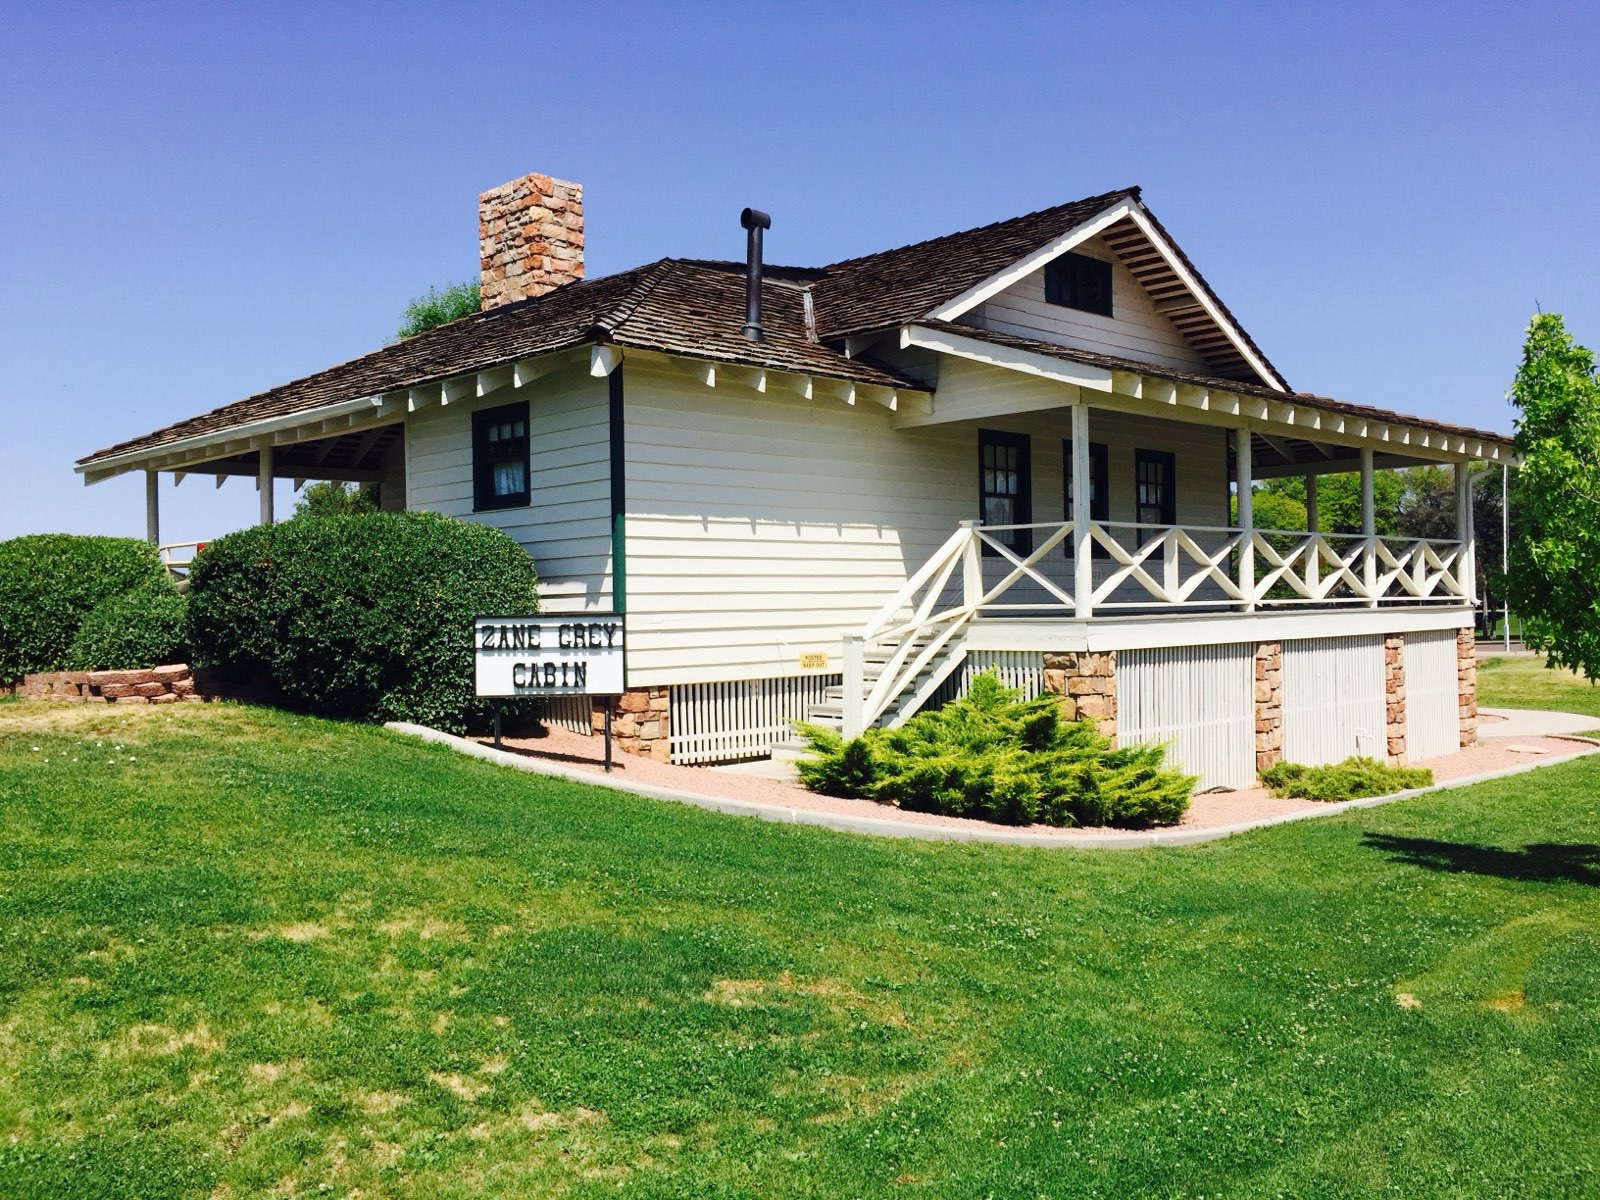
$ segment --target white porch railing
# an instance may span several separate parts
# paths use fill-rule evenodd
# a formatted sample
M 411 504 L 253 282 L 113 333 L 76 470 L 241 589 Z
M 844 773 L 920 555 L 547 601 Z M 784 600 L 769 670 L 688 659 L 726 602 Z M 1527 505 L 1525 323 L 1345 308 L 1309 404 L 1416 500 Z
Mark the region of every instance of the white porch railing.
M 163 544 L 158 547 L 162 564 L 171 575 L 181 578 L 187 574 L 198 551 L 204 546 L 205 542 L 180 542 Z
M 1360 606 L 1448 601 L 1470 603 L 1467 542 L 1198 526 L 1165 526 L 1093 521 L 1086 530 L 1092 569 L 1074 571 L 1072 522 L 987 527 L 965 522 L 855 636 L 844 639 L 843 717 L 846 734 L 858 733 L 895 710 L 913 709 L 960 663 L 964 630 L 978 617 L 1038 615 L 1090 619 L 1096 611 L 1256 611 L 1262 608 Z M 1014 551 L 997 536 L 1027 530 L 1034 548 L 1026 552 Z

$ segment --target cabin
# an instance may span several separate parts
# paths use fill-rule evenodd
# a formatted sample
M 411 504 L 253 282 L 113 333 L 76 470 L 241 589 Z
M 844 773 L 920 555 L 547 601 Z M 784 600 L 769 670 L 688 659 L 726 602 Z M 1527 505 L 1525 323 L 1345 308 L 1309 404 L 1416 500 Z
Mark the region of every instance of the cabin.
M 797 718 L 834 723 L 847 733 L 904 720 L 989 669 L 1030 693 L 1059 692 L 1065 709 L 1125 743 L 1160 740 L 1206 786 L 1244 786 L 1279 758 L 1316 764 L 1363 753 L 1398 761 L 1432 758 L 1474 741 L 1472 463 L 1510 459 L 1509 437 L 1293 390 L 1132 187 L 821 268 L 764 263 L 765 214 L 745 210 L 745 261 L 666 259 L 602 278 L 584 279 L 581 186 L 533 174 L 480 196 L 482 312 L 94 453 L 76 463 L 87 483 L 143 470 L 150 538 L 159 543 L 158 474 L 254 478 L 264 523 L 274 520 L 270 479 L 344 480 L 376 485 L 383 508 L 437 511 L 500 527 L 536 557 L 546 612 L 627 614 L 626 691 L 620 697 L 553 702 L 552 719 L 590 730 L 609 703 L 624 749 L 682 763 L 717 763 L 784 753 Z M 1451 540 L 1393 539 L 1376 534 L 1374 472 L 1447 463 L 1457 478 L 1458 529 Z M 1252 481 L 1303 476 L 1309 516 L 1304 530 L 1256 528 Z M 1363 529 L 1345 535 L 1318 531 L 1317 479 L 1344 472 L 1360 475 Z

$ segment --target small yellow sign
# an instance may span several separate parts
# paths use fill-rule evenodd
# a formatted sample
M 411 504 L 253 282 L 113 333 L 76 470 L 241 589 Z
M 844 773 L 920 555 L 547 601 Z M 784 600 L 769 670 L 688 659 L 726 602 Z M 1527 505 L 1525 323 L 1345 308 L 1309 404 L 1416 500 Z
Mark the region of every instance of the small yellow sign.
M 826 652 L 811 652 L 801 654 L 798 659 L 800 670 L 826 670 L 828 666 L 828 656 Z

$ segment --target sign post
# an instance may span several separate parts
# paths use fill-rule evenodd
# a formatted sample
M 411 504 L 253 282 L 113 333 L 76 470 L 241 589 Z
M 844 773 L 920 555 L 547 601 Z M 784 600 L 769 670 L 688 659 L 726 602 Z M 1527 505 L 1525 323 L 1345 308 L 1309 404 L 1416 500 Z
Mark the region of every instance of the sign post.
M 501 746 L 501 703 L 502 699 L 566 696 L 606 696 L 605 725 L 605 770 L 612 770 L 611 698 L 625 691 L 625 617 L 618 613 L 590 613 L 555 616 L 478 616 L 473 631 L 475 696 L 493 701 L 495 746 Z

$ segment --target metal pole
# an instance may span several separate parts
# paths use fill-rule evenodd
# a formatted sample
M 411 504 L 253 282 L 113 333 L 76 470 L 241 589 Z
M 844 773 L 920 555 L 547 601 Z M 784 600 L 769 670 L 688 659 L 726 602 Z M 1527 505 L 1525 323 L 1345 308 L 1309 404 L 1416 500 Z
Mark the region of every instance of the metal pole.
M 494 748 L 502 750 L 502 718 L 501 701 L 497 699 L 492 702 L 493 716 Z
M 1508 464 L 1502 463 L 1502 602 L 1504 627 L 1503 636 L 1504 650 L 1509 653 L 1511 640 L 1509 616 L 1509 598 L 1506 586 L 1506 577 L 1508 569 L 1508 531 L 1509 509 L 1508 482 Z
M 604 712 L 604 738 L 605 742 L 604 757 L 604 770 L 609 774 L 612 769 L 612 698 L 607 697 Z

